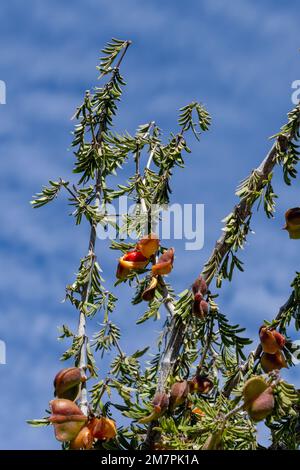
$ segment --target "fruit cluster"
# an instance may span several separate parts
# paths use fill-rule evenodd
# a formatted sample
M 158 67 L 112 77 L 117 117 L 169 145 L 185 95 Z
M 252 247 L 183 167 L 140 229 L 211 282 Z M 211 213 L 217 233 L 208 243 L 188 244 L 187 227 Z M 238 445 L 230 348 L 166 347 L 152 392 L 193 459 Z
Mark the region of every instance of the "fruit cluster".
M 79 368 L 75 367 L 62 369 L 54 378 L 55 399 L 50 402 L 51 414 L 48 421 L 54 426 L 55 436 L 58 441 L 63 442 L 68 442 L 70 449 L 74 450 L 85 449 L 90 449 L 93 447 L 95 440 L 106 441 L 112 439 L 117 435 L 116 426 L 114 421 L 106 417 L 85 416 L 79 407 L 75 402 L 80 392 L 82 384 L 86 379 Z
M 274 370 L 279 370 L 287 366 L 285 358 L 282 352 L 286 341 L 284 336 L 275 330 L 267 327 L 263 325 L 259 331 L 259 335 L 263 353 L 261 357 L 261 366 L 264 372 L 268 373 Z
M 198 373 L 190 380 L 186 380 L 174 383 L 171 388 L 169 393 L 161 392 L 156 393 L 152 402 L 153 410 L 149 415 L 141 419 L 139 423 L 147 423 L 156 420 L 168 411 L 173 412 L 178 407 L 186 403 L 189 394 L 197 393 L 206 395 L 213 389 L 214 385 L 211 379 L 205 374 Z

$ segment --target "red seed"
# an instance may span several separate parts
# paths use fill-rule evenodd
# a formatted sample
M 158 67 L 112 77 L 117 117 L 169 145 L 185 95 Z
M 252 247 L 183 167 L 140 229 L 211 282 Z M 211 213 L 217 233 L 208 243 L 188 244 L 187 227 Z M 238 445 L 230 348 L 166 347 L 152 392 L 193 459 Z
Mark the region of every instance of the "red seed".
M 141 252 L 137 251 L 131 251 L 124 255 L 123 260 L 124 258 L 124 261 L 136 262 L 147 261 L 147 259 Z

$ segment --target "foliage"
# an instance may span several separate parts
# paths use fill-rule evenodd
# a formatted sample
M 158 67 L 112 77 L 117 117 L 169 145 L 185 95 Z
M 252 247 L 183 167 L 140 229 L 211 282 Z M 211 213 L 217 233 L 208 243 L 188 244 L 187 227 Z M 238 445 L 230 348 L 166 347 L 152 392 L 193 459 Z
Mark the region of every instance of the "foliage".
M 72 342 L 61 358 L 89 373 L 94 379 L 89 391 L 89 412 L 103 416 L 112 416 L 117 409 L 129 424 L 119 428 L 117 440 L 95 444 L 100 448 L 136 449 L 149 445 L 156 448 L 194 450 L 213 448 L 242 450 L 258 448 L 255 426 L 244 409 L 242 401 L 242 388 L 245 381 L 255 373 L 263 374 L 260 365 L 260 347 L 249 354 L 247 348 L 251 341 L 242 335 L 246 331 L 238 325 L 231 325 L 226 314 L 220 311 L 216 301 L 218 295 L 208 290 L 204 295 L 209 314 L 201 316 L 193 314 L 195 298 L 190 288 L 177 296 L 162 274 L 158 276 L 156 292 L 144 309 L 143 294 L 152 278 L 151 266 L 157 262 L 158 253 L 150 258 L 146 267 L 117 280 L 113 293 L 107 290 L 96 254 L 96 235 L 98 223 L 104 228 L 109 224 L 116 226 L 119 232 L 135 233 L 138 239 L 148 230 L 154 232 L 159 215 L 150 211 L 153 205 L 164 206 L 170 202 L 173 172 L 184 167 L 186 158 L 191 152 L 187 142 L 189 130 L 197 140 L 209 130 L 211 117 L 202 104 L 194 101 L 180 109 L 178 119 L 179 129 L 164 140 L 162 132 L 154 121 L 138 126 L 135 134 L 116 132 L 112 127 L 125 84 L 119 68 L 131 42 L 114 38 L 103 50 L 103 56 L 98 67 L 100 78 L 108 78 L 106 84 L 86 92 L 83 102 L 77 109 L 75 115 L 77 122 L 73 133 L 74 163 L 73 173 L 78 180 L 76 185 L 61 179 L 52 182 L 33 198 L 32 205 L 37 208 L 53 201 L 61 190 L 66 190 L 76 226 L 86 221 L 90 229 L 90 238 L 87 252 L 80 261 L 75 280 L 66 287 L 66 298 L 79 313 L 79 329 L 74 334 L 66 324 L 61 327 L 60 340 L 68 340 Z M 218 289 L 225 279 L 232 281 L 235 270 L 244 271 L 243 263 L 236 253 L 244 247 L 249 234 L 254 208 L 262 206 L 268 218 L 273 216 L 277 196 L 272 185 L 273 170 L 276 164 L 282 166 L 285 183 L 289 184 L 296 175 L 296 166 L 299 160 L 298 144 L 300 111 L 298 105 L 288 116 L 288 121 L 274 137 L 275 142 L 269 156 L 239 186 L 236 193 L 239 200 L 233 211 L 224 219 L 223 233 L 201 273 L 208 286 L 215 277 Z M 146 321 L 163 318 L 164 326 L 157 339 L 157 351 L 151 361 L 146 361 L 148 346 L 131 354 L 122 350 L 122 331 L 110 318 L 118 305 L 118 284 L 127 282 L 133 290 L 132 303 L 143 310 L 137 321 L 141 329 Z M 297 448 L 299 444 L 299 396 L 292 386 L 278 379 L 275 389 L 276 409 L 266 422 L 271 431 L 274 447 Z M 144 423 L 153 409 L 152 401 L 158 392 L 169 394 L 174 383 L 199 377 L 209 379 L 213 385 L 209 391 L 192 393 L 174 410 L 170 407 L 148 425 Z M 300 320 L 300 273 L 292 283 L 293 291 L 288 302 L 269 326 L 287 335 L 287 328 L 293 324 L 299 330 Z M 124 194 L 137 206 L 133 213 L 124 215 L 122 227 L 109 217 L 107 206 Z M 125 164 L 133 168 L 128 181 L 113 188 L 110 177 L 120 171 Z M 121 257 L 136 246 L 119 239 L 111 243 L 111 249 L 119 252 Z M 107 375 L 96 365 L 95 352 L 101 359 L 108 353 L 113 356 Z M 90 339 L 86 332 L 86 322 L 93 317 L 100 321 L 100 328 Z M 284 351 L 288 364 L 292 366 L 290 345 L 288 341 Z M 47 418 L 28 422 L 35 426 L 49 424 Z M 79 401 L 80 408 L 86 411 L 82 391 Z

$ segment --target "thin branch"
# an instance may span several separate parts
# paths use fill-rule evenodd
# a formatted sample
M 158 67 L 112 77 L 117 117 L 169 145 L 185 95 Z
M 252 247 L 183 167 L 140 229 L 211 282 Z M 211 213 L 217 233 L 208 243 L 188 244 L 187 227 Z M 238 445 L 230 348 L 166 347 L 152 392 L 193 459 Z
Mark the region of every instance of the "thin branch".
M 170 296 L 168 289 L 164 280 L 162 276 L 159 276 L 159 285 L 160 289 L 163 299 L 163 303 L 168 313 L 171 318 L 175 316 L 175 307 L 173 302 Z M 149 170 L 151 166 L 154 155 L 158 144 L 155 144 L 152 149 L 149 155 L 147 163 L 145 169 Z M 144 198 L 141 198 L 140 202 L 141 204 L 142 212 L 149 215 Z M 146 178 L 144 175 L 143 181 L 143 185 L 147 184 L 146 183 Z M 153 230 L 155 233 L 155 228 L 153 228 L 153 221 L 151 221 Z M 153 126 L 156 123 L 152 122 Z
M 60 182 L 62 185 L 69 193 L 73 198 L 75 200 L 78 202 L 80 202 L 80 201 L 76 194 L 70 189 L 68 185 L 70 184 L 68 183 L 66 183 L 61 180 L 63 179 L 60 179 Z
M 206 342 L 202 352 L 200 360 L 197 368 L 199 372 L 201 370 L 204 364 L 207 353 L 210 347 L 213 335 L 214 321 L 214 316 L 212 315 L 209 323 L 208 332 Z
M 221 441 L 228 419 L 229 419 L 233 416 L 244 409 L 244 403 L 243 403 L 239 405 L 238 405 L 232 410 L 225 415 L 221 415 L 218 417 L 220 420 L 220 427 L 213 432 L 213 433 L 209 435 L 204 444 L 201 450 L 215 450 L 219 449 L 219 445 Z
M 160 366 L 158 372 L 157 387 L 157 391 L 165 390 L 168 378 L 171 374 L 183 343 L 185 332 L 187 327 L 175 314 L 171 320 L 171 324 L 169 328 L 169 339 L 161 358 Z M 277 138 L 268 154 L 255 171 L 257 175 L 256 187 L 258 192 L 264 185 L 264 184 L 277 162 L 280 151 L 284 151 L 292 137 L 280 135 Z M 208 287 L 218 270 L 223 259 L 230 249 L 230 244 L 226 243 L 226 233 L 223 233 L 217 242 L 211 254 L 202 271 L 201 276 L 205 279 Z M 255 201 L 250 201 L 246 196 L 233 208 L 233 216 L 238 217 L 241 222 L 244 222 L 251 213 L 252 207 Z M 151 447 L 157 438 L 157 433 L 153 430 L 154 426 L 150 422 L 144 446 Z M 206 268 L 213 260 L 216 260 L 214 270 L 209 272 Z
M 268 178 L 277 162 L 278 152 L 278 148 L 285 149 L 288 142 L 288 137 L 279 136 L 279 137 L 274 143 L 271 149 L 265 159 L 261 163 L 257 169 L 251 172 L 250 176 L 255 172 L 258 178 L 256 184 L 256 191 L 259 192 L 263 187 L 265 182 Z M 230 251 L 231 245 L 226 241 L 227 233 L 223 231 L 223 233 L 216 243 L 215 247 L 212 252 L 208 260 L 205 264 L 202 273 L 202 275 L 208 285 L 209 285 L 217 272 L 220 265 L 225 256 Z M 251 201 L 246 197 L 241 199 L 240 203 L 235 206 L 233 210 L 233 216 L 239 219 L 241 223 L 245 222 L 247 218 L 251 215 L 253 205 L 255 201 Z M 212 263 L 212 261 L 217 259 L 220 261 L 214 265 L 215 267 L 213 271 L 207 272 L 205 268 Z
M 173 317 L 175 314 L 175 307 L 171 297 L 167 286 L 162 276 L 159 276 L 159 289 L 161 294 L 163 298 L 163 303 L 170 317 Z
M 93 267 L 96 261 L 95 249 L 96 243 L 97 221 L 92 221 L 91 226 L 88 250 L 88 255 L 92 260 L 92 264 L 89 271 L 89 276 L 82 293 L 81 298 L 83 307 L 89 298 L 91 288 Z M 86 316 L 83 308 L 80 311 L 77 335 L 83 338 L 83 343 L 80 352 L 79 366 L 84 374 L 87 368 L 87 346 L 88 338 L 86 334 Z M 88 397 L 86 383 L 85 381 L 82 385 L 79 401 L 79 405 L 82 411 L 86 416 L 88 413 Z M 101 168 L 99 167 L 97 171 L 95 185 L 94 184 L 95 195 L 95 199 L 99 206 L 101 202 L 101 187 L 102 177 Z M 118 71 L 122 61 L 131 42 L 132 41 L 127 41 L 127 43 L 116 66 L 112 71 L 112 75 L 106 86 L 108 87 L 114 79 L 115 75 Z M 101 145 L 103 140 L 103 136 L 106 130 L 103 120 L 99 127 L 96 137 L 93 136 L 96 140 L 99 152 L 101 152 Z
M 152 161 L 157 147 L 157 144 L 155 144 L 150 152 L 144 172 L 145 174 L 145 170 L 149 170 L 151 166 Z M 146 204 L 144 198 L 141 198 L 140 201 L 142 212 L 146 214 L 148 212 Z M 150 127 L 146 134 L 145 132 L 144 138 L 146 138 L 149 134 L 151 128 L 155 126 L 155 122 L 153 120 Z M 146 181 L 146 177 L 145 175 L 142 181 L 142 182 L 145 187 Z

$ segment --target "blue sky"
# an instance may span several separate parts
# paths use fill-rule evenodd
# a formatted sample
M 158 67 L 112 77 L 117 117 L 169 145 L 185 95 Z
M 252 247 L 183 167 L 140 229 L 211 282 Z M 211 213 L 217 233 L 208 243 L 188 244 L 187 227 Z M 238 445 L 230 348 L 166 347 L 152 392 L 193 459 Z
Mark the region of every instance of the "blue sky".
M 124 63 L 123 73 L 128 83 L 115 128 L 134 132 L 137 125 L 154 119 L 166 132 L 175 129 L 178 108 L 193 100 L 204 102 L 213 117 L 212 131 L 198 143 L 191 143 L 193 153 L 183 174 L 178 170 L 174 177 L 174 202 L 205 203 L 205 247 L 199 252 L 185 252 L 183 242 L 176 242 L 176 265 L 181 267 L 172 273 L 170 280 L 179 292 L 189 285 L 200 270 L 220 232 L 221 221 L 235 203 L 234 188 L 260 162 L 270 146 L 268 139 L 285 121 L 287 112 L 291 107 L 291 83 L 299 78 L 299 10 L 297 1 L 186 0 L 184 10 L 180 1 L 96 0 L 75 0 L 71 3 L 54 0 L 24 2 L 2 0 L 0 10 L 0 42 L 1 46 L 0 77 L 7 84 L 7 105 L 0 105 L 1 185 L 1 206 L 0 338 L 7 343 L 7 365 L 0 365 L 0 449 L 30 449 L 59 448 L 50 429 L 31 429 L 25 423 L 26 419 L 42 416 L 52 395 L 52 379 L 61 366 L 58 360 L 65 346 L 57 341 L 57 326 L 66 323 L 75 328 L 77 322 L 76 315 L 70 306 L 61 303 L 65 285 L 72 280 L 80 258 L 86 251 L 88 232 L 87 226 L 75 227 L 63 197 L 50 207 L 33 212 L 29 204 L 32 195 L 50 178 L 62 177 L 68 180 L 73 161 L 70 147 L 72 124 L 70 119 L 85 90 L 96 83 L 96 65 L 100 49 L 112 36 L 133 39 L 133 44 Z M 223 289 L 218 303 L 232 321 L 246 326 L 248 334 L 255 339 L 263 319 L 271 319 L 288 296 L 290 283 L 299 267 L 298 245 L 281 230 L 285 209 L 299 204 L 298 182 L 291 188 L 285 187 L 277 169 L 274 186 L 279 195 L 275 220 L 268 221 L 260 212 L 253 219 L 253 234 L 242 256 L 247 270 Z M 124 329 L 122 345 L 129 352 L 152 341 L 160 325 L 150 323 L 136 328 L 133 323 L 141 312 L 130 305 L 126 288 L 115 319 Z M 108 285 L 112 285 L 116 254 L 99 245 L 97 251 Z M 296 368 L 283 374 L 299 386 L 299 374 Z

